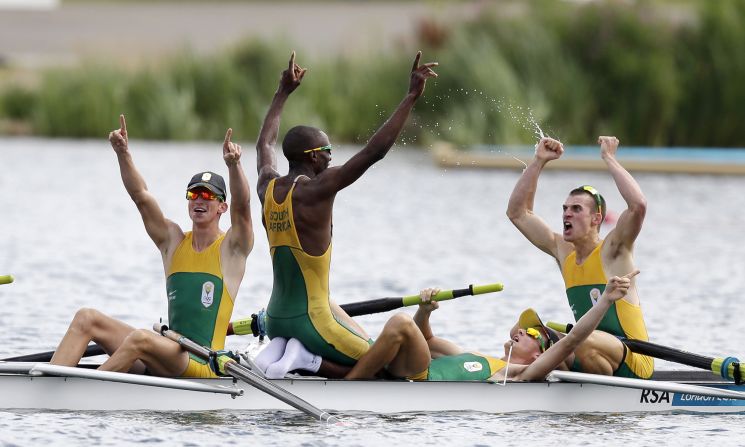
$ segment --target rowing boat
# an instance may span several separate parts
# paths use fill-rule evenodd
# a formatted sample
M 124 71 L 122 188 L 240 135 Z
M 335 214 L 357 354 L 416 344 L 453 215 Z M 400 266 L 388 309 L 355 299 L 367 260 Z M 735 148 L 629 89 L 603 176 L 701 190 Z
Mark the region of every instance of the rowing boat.
M 363 380 L 353 381 L 306 377 L 296 377 L 272 381 L 277 385 L 320 408 L 337 412 L 366 411 L 385 413 L 439 411 L 475 411 L 491 413 L 530 412 L 572 413 L 679 412 L 710 413 L 745 413 L 745 386 L 718 380 L 710 373 L 694 371 L 657 372 L 652 382 L 597 376 L 588 381 L 597 380 L 602 383 L 589 383 L 582 373 L 555 372 L 544 382 L 508 382 L 504 384 L 481 382 L 412 382 L 404 380 Z M 0 362 L 0 409 L 100 410 L 105 411 L 130 410 L 178 411 L 230 410 L 292 410 L 290 406 L 256 389 L 230 378 L 208 379 L 168 379 L 117 373 L 104 373 L 88 368 L 68 368 L 38 363 Z M 700 394 L 701 389 L 722 393 L 721 397 Z M 622 384 L 623 380 L 631 380 L 632 384 Z M 578 379 L 585 383 L 572 383 Z
M 745 413 L 745 386 L 742 381 L 744 368 L 735 357 L 713 358 L 637 340 L 624 340 L 632 351 L 712 371 L 679 371 L 657 372 L 652 381 L 602 376 L 565 371 L 553 371 L 545 381 L 496 383 L 471 381 L 415 382 L 404 380 L 332 380 L 315 377 L 295 377 L 269 381 L 252 369 L 249 353 L 241 354 L 249 366 L 230 361 L 222 365 L 231 378 L 205 379 L 177 379 L 98 371 L 93 364 L 68 367 L 47 364 L 53 352 L 36 353 L 0 360 L 0 409 L 98 410 L 103 411 L 131 410 L 175 411 L 236 410 L 299 410 L 319 420 L 331 423 L 339 419 L 330 412 L 369 411 L 383 413 L 441 411 L 472 411 L 502 413 L 533 411 L 563 413 L 677 412 L 712 413 Z M 385 298 L 352 304 L 348 312 L 354 315 L 384 311 L 419 303 L 418 294 L 406 297 Z M 157 322 L 153 330 L 178 343 L 183 349 L 206 360 L 219 355 Z M 502 284 L 495 284 L 443 291 L 432 297 L 438 301 L 502 290 Z M 238 320 L 235 332 L 262 336 L 261 317 L 253 315 L 251 320 Z M 93 345 L 86 350 L 87 355 L 100 355 L 100 347 Z M 0 284 L 13 282 L 12 275 L 0 276 Z

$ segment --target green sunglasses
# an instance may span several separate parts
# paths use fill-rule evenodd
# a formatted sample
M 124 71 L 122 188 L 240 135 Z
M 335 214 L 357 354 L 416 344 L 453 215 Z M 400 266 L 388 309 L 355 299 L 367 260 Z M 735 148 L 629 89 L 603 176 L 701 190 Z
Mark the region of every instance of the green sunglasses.
M 597 190 L 593 187 L 589 185 L 582 185 L 581 189 L 591 194 L 596 202 L 598 208 L 598 212 L 600 212 L 604 221 L 605 213 L 603 209 L 603 204 L 604 200 Z
M 317 151 L 331 151 L 332 149 L 332 145 L 330 144 L 325 146 L 324 146 L 306 150 L 303 151 L 303 153 L 309 153 Z
M 534 328 L 527 328 L 526 331 L 527 334 L 538 341 L 539 343 L 540 348 L 541 352 L 545 352 L 547 348 L 545 341 L 539 330 L 538 330 Z

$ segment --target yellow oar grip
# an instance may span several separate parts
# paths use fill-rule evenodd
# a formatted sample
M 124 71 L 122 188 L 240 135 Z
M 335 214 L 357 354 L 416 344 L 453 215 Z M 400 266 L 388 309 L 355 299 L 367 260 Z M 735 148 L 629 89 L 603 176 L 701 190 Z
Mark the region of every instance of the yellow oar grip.
M 236 321 L 232 321 L 233 330 L 235 335 L 248 335 L 253 333 L 251 328 L 252 318 L 244 318 Z
M 421 302 L 420 295 L 409 295 L 401 298 L 402 306 L 403 307 L 411 306 L 419 304 Z M 432 296 L 432 300 L 437 301 L 448 300 L 453 298 L 452 291 L 450 290 L 448 291 L 442 291 L 437 294 Z
M 13 276 L 11 275 L 1 275 L 0 278 L 0 284 L 8 284 L 13 282 L 14 280 Z
M 716 358 L 712 361 L 711 366 L 711 370 L 714 374 L 719 375 L 721 372 L 721 367 L 724 360 L 723 358 Z
M 546 324 L 546 326 L 552 329 L 562 333 L 567 333 L 568 331 L 567 330 L 568 324 L 564 323 L 560 323 L 549 321 Z
M 474 295 L 497 292 L 502 291 L 504 287 L 502 283 L 494 283 L 494 284 L 475 286 L 472 287 Z
M 496 283 L 491 284 L 478 286 L 472 285 L 464 289 L 444 290 L 432 296 L 432 301 L 442 301 L 457 298 L 462 296 L 475 295 L 503 291 L 503 283 Z M 403 306 L 410 306 L 420 304 L 420 295 L 410 295 L 402 298 L 402 302 Z

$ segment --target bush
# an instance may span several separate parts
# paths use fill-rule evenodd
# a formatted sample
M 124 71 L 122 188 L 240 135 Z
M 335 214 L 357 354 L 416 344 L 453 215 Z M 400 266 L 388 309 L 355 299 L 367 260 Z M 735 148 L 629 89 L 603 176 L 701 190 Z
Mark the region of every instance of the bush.
M 107 135 L 116 119 L 123 109 L 126 86 L 126 75 L 113 69 L 87 66 L 76 70 L 52 70 L 45 75 L 40 88 L 35 110 L 32 115 L 33 129 L 39 134 L 49 136 L 93 137 L 99 138 Z
M 11 86 L 0 94 L 0 116 L 16 120 L 30 120 L 32 113 L 36 106 L 37 96 L 36 92 L 30 90 L 19 86 Z

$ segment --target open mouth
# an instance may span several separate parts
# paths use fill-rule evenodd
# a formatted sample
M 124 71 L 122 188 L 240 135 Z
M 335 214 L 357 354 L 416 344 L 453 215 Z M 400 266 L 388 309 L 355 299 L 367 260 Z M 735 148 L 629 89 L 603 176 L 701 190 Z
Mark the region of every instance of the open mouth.
M 569 230 L 572 228 L 572 224 L 568 221 L 564 221 L 563 224 L 564 231 Z
M 206 208 L 201 206 L 196 206 L 193 211 L 196 213 L 206 213 Z

